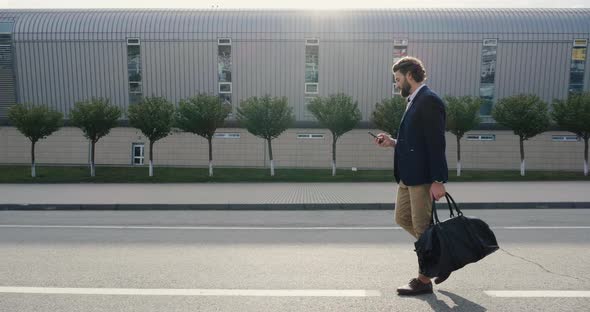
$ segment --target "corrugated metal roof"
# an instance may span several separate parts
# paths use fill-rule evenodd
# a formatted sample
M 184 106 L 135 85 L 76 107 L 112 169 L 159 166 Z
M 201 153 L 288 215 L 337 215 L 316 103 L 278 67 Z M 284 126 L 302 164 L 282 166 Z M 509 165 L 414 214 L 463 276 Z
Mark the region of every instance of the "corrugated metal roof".
M 72 9 L 70 10 L 0 10 L 0 18 L 12 18 L 16 19 L 15 34 L 114 33 L 257 33 L 261 32 L 310 33 L 374 33 L 378 32 L 391 33 L 526 33 L 531 34 L 590 33 L 590 9 L 394 9 L 323 11 L 299 10 L 222 10 L 183 10 L 179 9 L 161 10 L 138 9 L 134 10 L 86 10 Z

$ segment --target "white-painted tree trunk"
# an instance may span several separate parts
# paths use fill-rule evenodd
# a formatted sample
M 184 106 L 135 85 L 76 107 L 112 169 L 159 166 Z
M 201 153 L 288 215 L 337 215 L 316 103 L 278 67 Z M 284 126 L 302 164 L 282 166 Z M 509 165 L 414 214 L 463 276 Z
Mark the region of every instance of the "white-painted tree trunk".
M 213 175 L 213 162 L 211 161 L 209 161 L 209 176 L 212 177 Z
M 461 168 L 462 170 L 461 166 L 461 162 L 459 162 L 461 161 L 457 162 L 457 176 L 461 176 Z
M 90 157 L 91 173 L 91 177 L 95 177 L 95 144 L 91 141 L 90 146 L 91 144 L 90 151 Z
M 270 161 L 271 171 L 271 176 L 274 176 L 275 175 L 274 164 L 274 160 L 272 160 Z
M 525 160 L 522 160 L 521 163 L 520 172 L 521 176 L 525 176 Z
M 31 147 L 31 175 L 34 179 L 36 176 L 36 169 L 35 165 L 36 161 L 35 154 L 35 143 L 37 142 L 32 142 Z
M 336 165 L 334 161 L 332 161 L 332 176 L 335 176 L 336 174 Z
M 585 161 L 584 164 L 584 175 L 587 176 L 588 176 L 588 172 L 589 170 L 588 165 L 588 161 Z
M 153 177 L 153 163 L 151 159 L 149 162 L 149 176 L 152 177 Z

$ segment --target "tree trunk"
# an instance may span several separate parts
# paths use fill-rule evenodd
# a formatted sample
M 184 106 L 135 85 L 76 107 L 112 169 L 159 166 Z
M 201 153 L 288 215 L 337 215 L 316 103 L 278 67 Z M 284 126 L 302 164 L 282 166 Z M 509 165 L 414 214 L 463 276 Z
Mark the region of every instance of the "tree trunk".
M 456 136 L 457 138 L 457 176 L 461 176 L 461 153 L 460 142 L 461 138 L 460 136 Z
M 521 161 L 521 165 L 520 172 L 521 176 L 525 176 L 525 163 L 524 146 L 524 141 L 521 136 L 520 141 L 520 149 Z
M 95 177 L 95 146 L 96 142 L 94 141 L 92 141 L 91 144 L 91 177 Z
M 268 143 L 269 155 L 271 170 L 271 176 L 274 176 L 275 174 L 274 166 L 274 162 L 272 148 L 271 139 L 267 139 Z
M 31 175 L 34 179 L 36 176 L 35 157 L 35 144 L 37 143 L 32 141 L 31 148 Z
M 337 139 L 338 139 L 333 133 L 332 151 L 332 176 L 336 176 L 336 147 Z
M 213 175 L 213 159 L 212 142 L 212 137 L 210 137 L 208 138 L 209 152 L 209 176 L 212 177 Z
M 149 169 L 149 177 L 153 177 L 153 146 L 154 142 L 150 140 L 150 152 Z
M 585 137 L 584 140 L 585 144 L 584 155 L 584 175 L 587 176 L 588 176 L 588 157 L 589 141 L 590 137 Z

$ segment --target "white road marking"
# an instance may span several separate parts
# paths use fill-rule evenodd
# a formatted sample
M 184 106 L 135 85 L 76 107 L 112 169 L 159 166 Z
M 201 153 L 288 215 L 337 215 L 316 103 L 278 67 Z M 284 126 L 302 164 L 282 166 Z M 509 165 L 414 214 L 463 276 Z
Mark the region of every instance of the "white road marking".
M 399 230 L 403 228 L 399 227 L 271 227 L 227 226 L 131 226 L 91 225 L 0 225 L 0 228 L 64 228 L 87 229 L 132 229 L 177 230 Z
M 0 287 L 0 293 L 53 294 L 84 295 L 129 295 L 152 296 L 248 296 L 271 297 L 374 297 L 381 296 L 381 292 L 377 290 L 341 290 L 319 289 L 219 289 L 152 289 L 130 288 L 63 288 L 41 287 Z
M 117 229 L 162 230 L 402 230 L 402 227 L 388 226 L 380 226 L 369 227 L 355 226 L 339 227 L 321 226 L 299 227 L 280 227 L 240 226 L 138 226 L 116 225 L 19 225 L 3 224 L 0 228 L 48 228 L 71 229 Z M 520 230 L 551 230 L 555 229 L 570 230 L 575 230 L 590 229 L 590 226 L 507 226 L 501 227 L 490 227 L 493 229 Z
M 527 291 L 484 291 L 487 295 L 493 297 L 516 298 L 586 298 L 590 297 L 590 291 L 577 291 L 571 290 L 567 291 L 545 290 L 531 290 Z
M 503 229 L 526 230 L 531 229 L 590 229 L 590 226 L 512 226 L 510 227 L 503 227 Z

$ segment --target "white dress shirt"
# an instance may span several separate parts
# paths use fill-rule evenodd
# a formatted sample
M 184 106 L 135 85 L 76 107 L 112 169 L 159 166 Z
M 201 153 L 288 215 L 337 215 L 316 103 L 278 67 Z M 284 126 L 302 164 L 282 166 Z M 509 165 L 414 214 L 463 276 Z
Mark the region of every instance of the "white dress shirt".
M 406 112 L 409 109 L 413 101 L 413 100 L 417 94 L 425 85 L 426 84 L 421 84 L 407 99 L 408 103 L 406 108 Z
M 413 101 L 413 100 L 417 94 L 425 85 L 426 84 L 422 84 L 410 95 L 407 99 L 408 103 L 406 107 L 406 111 L 409 109 Z M 394 144 L 397 144 L 397 139 L 394 138 L 390 136 L 390 138 L 393 142 L 394 140 Z

